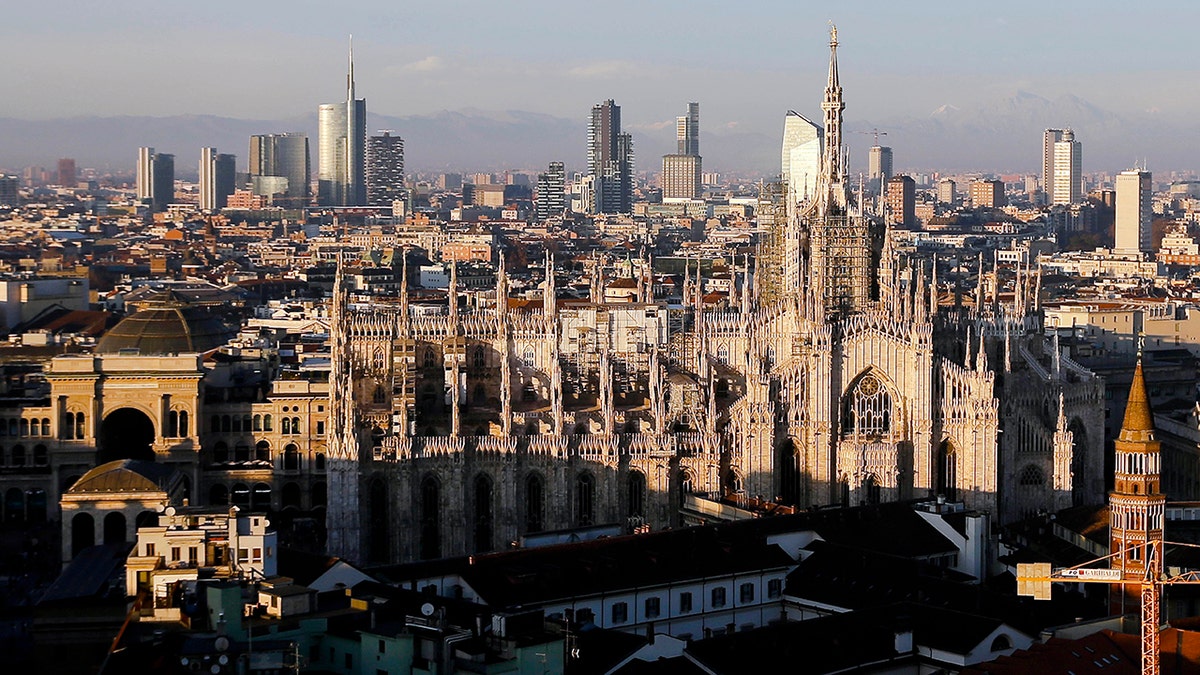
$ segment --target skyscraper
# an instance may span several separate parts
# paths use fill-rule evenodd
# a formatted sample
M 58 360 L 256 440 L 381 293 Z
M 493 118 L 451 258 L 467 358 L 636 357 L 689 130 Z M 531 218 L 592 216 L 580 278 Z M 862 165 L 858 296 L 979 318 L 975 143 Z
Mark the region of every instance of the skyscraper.
M 234 193 L 236 178 L 236 157 L 231 154 L 218 154 L 216 148 L 206 147 L 201 149 L 201 155 L 199 165 L 199 208 L 204 211 L 217 211 L 226 205 L 228 196 Z
M 820 170 L 821 160 L 822 130 L 820 126 L 795 111 L 789 111 L 785 116 L 782 151 L 782 181 L 797 202 L 812 199 Z
M 1063 129 L 1046 129 L 1043 138 L 1042 169 L 1042 190 L 1045 194 L 1047 202 L 1054 203 L 1054 148 L 1056 143 L 1062 140 Z
M 677 117 L 677 154 L 686 155 L 699 155 L 699 102 L 689 102 L 687 106 L 687 112 L 685 116 Z
M 611 99 L 593 106 L 588 131 L 588 174 L 595 177 L 595 193 L 593 203 L 593 213 L 629 213 L 632 209 L 632 182 L 633 160 L 632 140 L 630 134 L 621 132 L 620 107 Z
M 154 147 L 141 147 L 138 154 L 136 194 L 138 199 L 149 206 L 152 211 L 162 211 L 174 200 L 174 154 L 155 153 Z
M 1151 172 L 1134 169 L 1122 172 L 1116 176 L 1115 252 L 1128 254 L 1151 251 L 1151 224 L 1153 215 L 1151 197 Z
M 404 140 L 397 136 L 392 136 L 390 131 L 382 131 L 381 135 L 371 136 L 368 142 L 367 161 L 367 204 L 374 206 L 391 206 L 394 201 L 406 199 L 407 194 L 405 184 L 404 161 Z
M 948 178 L 944 178 L 939 181 L 937 187 L 937 199 L 939 203 L 947 204 L 952 206 L 956 204 L 956 191 L 957 185 L 955 181 Z
M 891 147 L 875 145 L 871 147 L 869 153 L 868 176 L 873 186 L 879 185 L 881 181 L 885 182 L 891 178 L 893 174 L 893 153 Z
M 1067 205 L 1081 202 L 1083 195 L 1083 180 L 1081 166 L 1081 143 L 1075 140 L 1074 132 L 1070 129 L 1062 130 L 1060 139 L 1053 144 L 1053 191 L 1050 203 Z
M 692 200 L 701 198 L 702 160 L 699 153 L 699 104 L 691 101 L 688 105 L 686 115 L 677 118 L 677 154 L 663 155 L 663 165 L 661 185 L 663 199 L 681 199 Z
M 77 182 L 76 161 L 72 158 L 62 158 L 58 160 L 57 170 L 57 184 L 66 187 L 75 187 Z
M 318 115 L 319 148 L 318 201 L 322 206 L 353 206 L 366 204 L 365 156 L 366 146 L 366 99 L 356 99 L 353 65 L 353 55 L 351 46 L 347 82 L 347 97 L 344 103 L 323 104 L 319 106 Z
M 311 174 L 309 144 L 307 135 L 302 133 L 285 133 L 250 136 L 249 161 L 248 171 L 250 178 L 252 191 L 256 194 L 270 197 L 274 205 L 296 208 L 309 206 L 311 194 L 310 181 Z
M 538 221 L 545 221 L 552 217 L 562 215 L 566 208 L 565 193 L 565 170 L 563 162 L 550 162 L 547 171 L 538 175 L 536 184 L 535 207 L 535 216 Z

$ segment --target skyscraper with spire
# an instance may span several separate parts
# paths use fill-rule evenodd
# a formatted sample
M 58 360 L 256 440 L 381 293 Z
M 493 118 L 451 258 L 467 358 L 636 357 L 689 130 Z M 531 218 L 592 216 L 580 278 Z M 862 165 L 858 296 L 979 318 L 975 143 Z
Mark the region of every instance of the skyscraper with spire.
M 366 141 L 366 100 L 355 98 L 355 87 L 353 53 L 351 41 L 347 79 L 347 97 L 344 103 L 321 104 L 318 113 L 319 156 L 318 177 L 318 202 L 324 206 L 352 206 L 365 205 L 367 200 L 365 169 Z

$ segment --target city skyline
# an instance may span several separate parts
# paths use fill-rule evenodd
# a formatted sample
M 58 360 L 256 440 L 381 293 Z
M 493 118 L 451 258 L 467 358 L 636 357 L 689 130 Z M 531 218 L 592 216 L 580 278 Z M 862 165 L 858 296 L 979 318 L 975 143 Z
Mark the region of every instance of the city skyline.
M 474 20 L 455 26 L 455 40 L 438 38 L 451 29 L 435 19 L 432 8 L 415 8 L 402 21 L 397 10 L 368 3 L 329 20 L 301 7 L 282 14 L 269 4 L 231 13 L 219 2 L 148 18 L 130 3 L 76 11 L 56 22 L 40 22 L 18 10 L 0 31 L 16 54 L 40 54 L 0 75 L 0 86 L 23 93 L 0 105 L 0 118 L 32 120 L 94 115 L 214 115 L 239 119 L 299 118 L 321 101 L 337 100 L 346 34 L 356 34 L 360 85 L 371 94 L 373 110 L 397 116 L 423 116 L 449 110 L 524 110 L 576 121 L 593 101 L 611 98 L 625 102 L 627 131 L 669 137 L 680 100 L 700 101 L 706 109 L 706 134 L 779 135 L 781 116 L 791 109 L 816 117 L 808 92 L 820 81 L 820 56 L 803 37 L 822 33 L 827 17 L 765 22 L 774 5 L 755 12 L 737 12 L 712 3 L 689 15 L 689 41 L 661 32 L 673 5 L 639 9 L 636 21 L 622 21 L 620 10 L 580 25 L 570 10 L 534 3 L 513 12 L 464 2 Z M 1152 11 L 1067 5 L 1039 9 L 1033 22 L 1015 6 L 1009 15 L 978 17 L 947 3 L 933 3 L 897 16 L 898 8 L 840 8 L 835 17 L 860 52 L 846 62 L 847 83 L 858 92 L 848 129 L 867 119 L 895 129 L 888 142 L 920 166 L 911 127 L 959 110 L 987 132 L 1033 110 L 1004 109 L 1029 95 L 1068 106 L 1067 117 L 1097 116 L 1099 125 L 1124 126 L 1131 121 L 1159 120 L 1164 130 L 1138 129 L 1145 142 L 1112 152 L 1127 159 L 1093 165 L 1118 170 L 1144 156 L 1157 168 L 1188 168 L 1160 158 L 1171 148 L 1160 139 L 1169 130 L 1177 142 L 1199 138 L 1200 95 L 1175 84 L 1190 74 L 1171 37 L 1187 21 L 1157 22 L 1155 15 L 1175 8 L 1174 19 L 1197 13 L 1191 6 L 1173 3 Z M 256 78 L 227 78 L 227 73 L 268 57 L 274 66 L 267 88 Z M 619 59 L 586 59 L 571 54 L 605 53 L 598 45 L 615 34 L 631 43 Z M 99 77 L 70 65 L 97 56 L 122 78 Z M 1046 119 L 1043 127 L 1073 126 L 1104 152 L 1083 119 Z M 222 41 L 244 41 L 248 26 L 261 27 L 251 48 L 220 50 Z M 130 30 L 140 30 L 137 50 L 116 46 Z M 1056 27 L 1069 21 L 1084 38 L 1063 37 Z M 1018 167 L 999 158 L 996 169 L 1033 169 L 1035 158 Z M 987 147 L 980 145 L 977 168 L 987 168 Z M 712 166 L 734 168 L 710 151 Z M 153 69 L 170 69 L 173 77 L 154 76 Z M 1131 48 L 1140 54 L 1134 62 L 1125 57 Z M 852 159 L 852 165 L 865 165 L 865 155 Z M 148 95 L 142 82 L 158 83 Z M 893 30 L 895 20 L 909 30 Z

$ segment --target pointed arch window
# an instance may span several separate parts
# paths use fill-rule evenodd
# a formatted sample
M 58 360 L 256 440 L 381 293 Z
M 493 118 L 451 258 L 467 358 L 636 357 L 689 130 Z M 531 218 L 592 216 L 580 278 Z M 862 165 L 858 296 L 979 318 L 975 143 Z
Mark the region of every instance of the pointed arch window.
M 892 428 L 892 413 L 893 403 L 891 395 L 882 381 L 875 374 L 869 373 L 859 379 L 845 398 L 842 424 L 844 433 L 855 433 L 867 436 L 879 436 L 889 433 Z
M 948 438 L 939 447 L 937 455 L 937 494 L 944 496 L 946 500 L 952 502 L 957 501 L 957 451 Z
M 1042 487 L 1045 483 L 1045 475 L 1041 468 L 1034 465 L 1028 465 L 1022 471 L 1019 478 L 1019 484 L 1024 487 Z
M 545 481 L 539 473 L 533 472 L 527 476 L 525 483 L 526 501 L 525 505 L 526 525 L 526 531 L 532 533 L 540 532 L 544 529 L 545 497 Z

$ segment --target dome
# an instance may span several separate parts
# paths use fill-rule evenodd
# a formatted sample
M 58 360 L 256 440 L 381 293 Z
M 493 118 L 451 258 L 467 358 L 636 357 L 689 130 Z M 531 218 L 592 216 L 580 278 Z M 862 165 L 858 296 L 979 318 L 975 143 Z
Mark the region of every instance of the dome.
M 172 477 L 177 472 L 171 467 L 150 462 L 125 459 L 109 462 L 96 467 L 87 472 L 66 491 L 71 494 L 93 494 L 166 491 Z
M 95 351 L 101 354 L 110 354 L 130 352 L 140 355 L 160 355 L 205 352 L 224 345 L 232 336 L 232 331 L 221 321 L 211 314 L 173 302 L 162 302 L 153 304 L 131 314 L 120 321 L 101 338 Z

